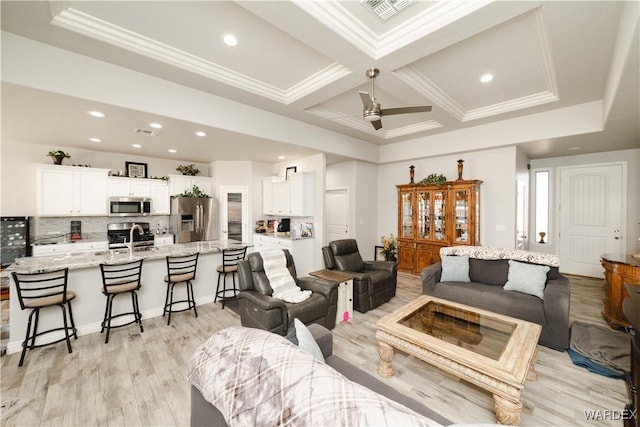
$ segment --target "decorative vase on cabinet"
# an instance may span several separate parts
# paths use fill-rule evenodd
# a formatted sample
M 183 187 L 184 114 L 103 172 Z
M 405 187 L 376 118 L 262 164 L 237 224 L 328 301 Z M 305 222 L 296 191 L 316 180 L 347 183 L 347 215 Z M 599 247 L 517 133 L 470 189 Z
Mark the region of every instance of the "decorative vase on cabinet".
M 456 245 L 479 245 L 479 189 L 482 181 L 476 180 L 445 181 L 443 185 L 427 185 L 417 184 L 397 185 L 398 193 L 398 270 L 418 274 L 426 267 L 440 260 L 439 252 L 441 247 Z

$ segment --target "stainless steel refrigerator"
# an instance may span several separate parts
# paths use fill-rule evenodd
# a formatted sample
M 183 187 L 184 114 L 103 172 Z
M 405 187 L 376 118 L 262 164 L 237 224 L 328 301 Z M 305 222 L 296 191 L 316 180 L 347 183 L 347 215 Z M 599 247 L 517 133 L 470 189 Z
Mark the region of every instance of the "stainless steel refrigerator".
M 176 243 L 182 243 L 198 241 L 218 240 L 218 234 L 217 203 L 214 198 L 199 198 L 177 197 L 171 200 L 171 212 L 169 224 L 170 232 L 174 234 Z

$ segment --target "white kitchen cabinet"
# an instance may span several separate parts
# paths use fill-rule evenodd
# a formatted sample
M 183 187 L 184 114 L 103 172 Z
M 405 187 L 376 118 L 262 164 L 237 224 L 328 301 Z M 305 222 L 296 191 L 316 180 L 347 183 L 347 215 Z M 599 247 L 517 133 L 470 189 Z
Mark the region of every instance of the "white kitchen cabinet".
M 113 177 L 109 177 L 107 181 L 107 197 L 152 197 L 152 185 L 154 180 L 139 178 Z
M 314 239 L 310 238 L 300 239 L 292 239 L 289 237 L 278 237 L 271 234 L 263 234 L 255 233 L 254 236 L 252 251 L 257 251 L 277 249 L 288 249 L 293 257 L 298 277 L 306 276 L 315 269 L 313 264 L 314 256 L 314 249 L 313 245 Z
M 313 175 L 310 173 L 301 172 L 292 174 L 289 180 L 284 180 L 272 177 L 263 178 L 263 213 L 267 215 L 286 216 L 313 216 Z
M 45 256 L 50 256 L 59 254 L 66 255 L 74 253 L 78 253 L 108 250 L 108 241 L 94 241 L 90 242 L 83 242 L 67 243 L 47 245 L 34 245 L 32 248 L 32 254 L 34 257 Z
M 203 193 L 213 197 L 212 188 L 213 187 L 211 177 L 188 176 L 184 175 L 169 175 L 169 186 L 170 196 L 174 196 L 182 193 L 186 191 L 191 191 L 195 184 Z
M 42 216 L 76 216 L 107 215 L 107 205 L 106 194 L 108 169 L 102 169 L 55 165 L 36 165 L 36 179 L 37 215 Z
M 170 202 L 169 187 L 166 181 L 153 182 L 151 188 L 152 193 L 151 195 L 153 202 L 152 207 L 154 215 L 170 215 Z
M 263 214 L 270 215 L 274 215 L 273 206 L 273 191 L 274 177 L 267 177 L 262 179 Z
M 280 181 L 278 182 L 274 182 L 272 188 L 272 208 L 275 215 L 290 215 L 290 181 Z
M 174 235 L 172 234 L 167 234 L 163 235 L 158 235 L 154 236 L 154 244 L 155 246 L 159 246 L 170 245 L 174 243 Z

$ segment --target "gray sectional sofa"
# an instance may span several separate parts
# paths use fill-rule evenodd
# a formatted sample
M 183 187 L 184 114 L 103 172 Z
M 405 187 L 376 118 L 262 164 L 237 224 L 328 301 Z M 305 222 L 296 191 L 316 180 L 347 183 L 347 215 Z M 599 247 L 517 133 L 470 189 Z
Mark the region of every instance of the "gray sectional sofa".
M 451 422 L 417 401 L 397 391 L 374 376 L 363 371 L 333 353 L 333 337 L 331 332 L 319 324 L 310 324 L 308 328 L 321 350 L 327 365 L 346 377 L 348 382 L 356 383 L 401 405 L 399 410 L 395 407 L 395 415 L 403 415 L 408 408 L 421 416 L 429 419 L 425 425 L 449 425 Z M 203 397 L 203 393 L 197 388 L 198 380 L 190 377 L 191 385 L 191 426 L 226 426 L 227 423 L 222 413 L 223 409 L 218 409 Z M 323 391 L 309 386 L 302 398 L 302 404 L 310 406 L 321 403 L 326 406 L 332 404 L 320 397 L 318 401 L 314 401 L 314 393 Z M 267 395 L 272 396 L 274 391 L 273 384 L 281 384 L 283 378 L 278 376 L 274 382 L 272 377 L 266 376 L 259 381 L 267 390 Z M 223 366 L 218 370 L 203 375 L 207 381 L 221 374 L 220 370 L 228 371 L 245 368 L 241 366 Z M 358 424 L 358 420 L 363 421 L 355 413 L 359 402 L 350 395 L 347 406 L 354 409 L 354 415 L 349 424 Z M 192 358 L 191 366 L 203 366 L 203 354 L 207 353 L 211 354 L 213 350 L 209 349 L 200 353 L 196 352 Z M 295 410 L 291 409 L 291 393 L 276 393 L 281 397 L 277 400 L 285 401 L 288 406 L 284 412 L 291 411 L 295 414 Z M 232 390 L 225 390 L 234 398 L 233 406 L 242 406 L 243 402 L 236 400 L 239 391 L 237 387 Z M 262 391 L 254 390 L 249 391 L 253 403 L 257 402 L 263 395 Z M 363 402 L 363 408 L 370 408 L 374 398 L 370 398 Z M 304 361 L 298 358 L 294 362 L 295 367 L 299 370 Z M 257 360 L 254 355 L 251 359 L 253 365 L 263 363 L 265 359 Z M 384 425 L 384 418 L 377 418 L 373 424 Z M 269 366 L 267 375 L 272 375 L 277 369 Z M 339 425 L 337 417 L 330 424 L 322 423 L 324 425 Z M 275 358 L 273 349 L 264 357 Z M 272 401 L 268 400 L 259 407 L 271 406 Z M 398 425 L 399 418 L 387 417 L 396 421 L 389 424 Z M 190 368 L 190 375 L 194 376 L 195 368 Z M 272 333 L 274 339 L 285 339 Z M 326 369 L 318 375 L 326 376 Z M 239 348 L 243 352 L 250 351 L 245 348 Z M 278 366 L 282 365 L 284 361 L 278 360 Z M 243 373 L 233 373 L 239 378 Z M 238 332 L 233 330 L 233 336 L 237 336 Z M 232 382 L 237 386 L 240 381 Z M 313 365 L 323 369 L 322 365 Z M 382 405 L 387 406 L 384 399 Z M 262 423 L 266 421 L 261 417 Z
M 538 343 L 562 352 L 569 347 L 570 330 L 569 317 L 570 295 L 569 280 L 559 272 L 558 266 L 559 262 L 557 256 L 527 251 L 489 248 L 473 246 L 469 247 L 458 246 L 442 248 L 440 254 L 445 257 L 460 256 L 469 256 L 468 269 L 469 281 L 441 281 L 442 263 L 436 263 L 424 269 L 421 273 L 421 277 L 424 294 L 479 308 L 528 321 L 543 326 Z M 541 265 L 549 267 L 542 293 L 543 298 L 519 291 L 503 289 L 509 277 L 510 260 L 529 265 Z

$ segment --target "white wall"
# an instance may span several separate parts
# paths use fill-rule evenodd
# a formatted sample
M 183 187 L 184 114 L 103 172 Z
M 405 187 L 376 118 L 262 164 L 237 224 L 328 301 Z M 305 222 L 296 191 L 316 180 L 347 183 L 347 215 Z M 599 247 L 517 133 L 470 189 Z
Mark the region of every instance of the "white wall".
M 378 232 L 378 193 L 377 189 L 378 181 L 378 166 L 369 163 L 358 161 L 349 161 L 327 166 L 327 189 L 347 189 L 349 196 L 349 237 L 356 239 L 363 259 L 368 260 L 373 259 L 373 247 L 380 244 L 380 236 Z
M 148 176 L 165 176 L 169 174 L 179 174 L 175 168 L 181 164 L 191 164 L 191 162 L 176 160 L 171 160 L 97 151 L 83 150 L 76 148 L 71 148 L 55 144 L 50 146 L 45 145 L 10 142 L 3 141 L 1 146 L 2 154 L 1 162 L 2 170 L 1 198 L 2 202 L 0 210 L 2 216 L 15 216 L 27 215 L 32 216 L 36 214 L 36 195 L 35 172 L 34 164 L 42 163 L 47 164 L 53 163 L 46 154 L 53 149 L 61 149 L 72 156 L 63 161 L 63 165 L 87 164 L 97 168 L 109 169 L 113 171 L 125 170 L 125 161 L 148 163 Z M 196 163 L 195 165 L 200 171 L 200 176 L 209 176 L 209 168 L 207 164 Z
M 626 249 L 629 254 L 640 250 L 640 243 L 638 239 L 640 235 L 640 175 L 639 171 L 640 165 L 640 149 L 614 151 L 591 154 L 569 156 L 535 160 L 530 161 L 532 170 L 543 168 L 551 169 L 552 185 L 557 188 L 559 177 L 558 168 L 565 166 L 592 165 L 611 162 L 627 162 L 627 194 L 622 196 L 626 203 L 626 216 L 627 220 L 623 236 L 626 241 Z M 551 212 L 550 219 L 551 229 L 558 225 L 557 211 L 557 197 L 552 197 L 550 208 Z M 551 241 L 552 252 L 558 254 L 558 249 Z M 532 217 L 530 222 L 534 222 Z
M 515 215 L 516 199 L 516 147 L 507 147 L 498 149 L 464 153 L 459 155 L 453 155 L 380 165 L 378 167 L 378 232 L 380 236 L 397 232 L 397 192 L 396 185 L 409 183 L 409 165 L 415 165 L 415 183 L 433 173 L 445 175 L 449 181 L 457 179 L 457 159 L 464 159 L 463 179 L 478 179 L 483 181 L 480 190 L 480 243 L 484 246 L 515 248 L 516 219 Z

